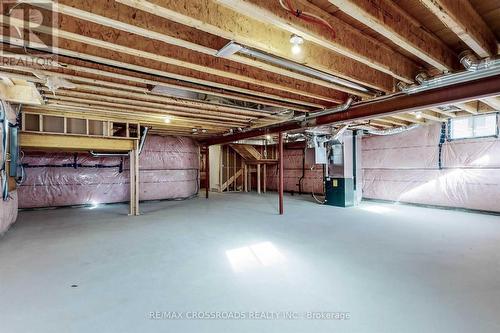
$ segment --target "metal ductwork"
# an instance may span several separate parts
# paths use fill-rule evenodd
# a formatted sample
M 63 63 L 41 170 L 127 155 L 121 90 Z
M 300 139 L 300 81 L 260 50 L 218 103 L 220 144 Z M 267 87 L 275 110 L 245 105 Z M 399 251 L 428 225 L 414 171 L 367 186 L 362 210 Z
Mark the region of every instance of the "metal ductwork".
M 460 61 L 467 70 L 465 71 L 437 76 L 426 79 L 421 73 L 416 77 L 416 81 L 420 83 L 420 85 L 416 84 L 410 86 L 404 87 L 401 86 L 402 90 L 400 90 L 406 94 L 413 94 L 428 90 L 445 87 L 447 86 L 464 83 L 475 80 L 482 79 L 493 76 L 500 75 L 500 58 L 478 60 L 472 53 L 468 52 L 462 54 Z
M 354 99 L 351 95 L 345 103 L 332 108 L 327 109 L 316 112 L 310 113 L 305 116 L 300 116 L 293 119 L 301 122 L 301 127 L 312 127 L 316 125 L 316 118 L 340 112 L 345 111 L 353 104 Z
M 360 129 L 368 133 L 369 134 L 380 136 L 385 136 L 397 134 L 409 131 L 417 128 L 421 126 L 417 124 L 413 124 L 413 125 L 397 127 L 398 128 L 392 128 L 384 130 L 374 130 L 373 128 L 366 126 L 357 126 L 356 129 Z
M 275 65 L 325 81 L 356 91 L 365 96 L 373 96 L 378 94 L 378 92 L 354 82 L 341 78 L 334 75 L 317 70 L 304 65 L 275 56 L 261 51 L 246 47 L 233 41 L 231 41 L 227 44 L 216 53 L 216 56 L 223 57 L 229 57 L 236 53 L 243 54 L 271 64 Z
M 481 60 L 480 60 L 470 51 L 464 51 L 459 55 L 460 61 L 460 62 L 464 67 L 466 70 L 471 71 L 476 71 L 478 70 L 487 69 L 494 64 L 495 60 L 488 58 Z M 496 61 L 498 62 L 498 58 Z

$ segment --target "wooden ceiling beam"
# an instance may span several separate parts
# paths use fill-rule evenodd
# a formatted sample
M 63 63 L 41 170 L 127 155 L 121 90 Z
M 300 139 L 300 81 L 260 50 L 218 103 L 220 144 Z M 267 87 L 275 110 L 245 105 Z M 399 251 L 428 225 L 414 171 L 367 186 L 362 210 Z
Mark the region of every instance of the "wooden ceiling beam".
M 389 0 L 328 0 L 340 10 L 379 33 L 407 51 L 413 54 L 421 60 L 443 72 L 458 68 L 458 60 L 456 55 L 441 41 L 425 29 L 414 19 L 394 2 Z
M 307 82 L 295 80 L 283 76 L 275 75 L 257 68 L 250 68 L 224 58 L 213 57 L 208 55 L 174 46 L 169 46 L 153 40 L 127 32 L 103 27 L 95 23 L 83 21 L 67 15 L 59 15 L 56 27 L 20 20 L 12 17 L 8 19 L 4 16 L 1 17 L 11 25 L 19 28 L 30 27 L 30 30 L 45 34 L 57 36 L 60 48 L 62 44 L 61 39 L 78 43 L 79 47 L 76 52 L 85 52 L 87 46 L 90 45 L 121 54 L 155 61 L 170 65 L 174 68 L 182 68 L 188 71 L 188 77 L 191 72 L 201 72 L 209 76 L 214 82 L 221 78 L 235 80 L 256 86 L 284 91 L 298 95 L 331 103 L 340 103 L 347 99 L 346 94 Z M 50 17 L 49 11 L 41 10 L 48 13 L 44 16 Z
M 407 126 L 411 123 L 405 121 L 401 121 L 401 120 L 389 117 L 384 117 L 386 118 L 377 118 L 373 119 L 376 120 L 380 122 L 388 123 L 393 125 L 402 126 Z
M 172 110 L 184 111 L 197 110 L 210 112 L 215 115 L 228 116 L 232 116 L 242 118 L 247 118 L 268 117 L 274 119 L 280 119 L 282 118 L 267 112 L 253 109 L 232 107 L 233 106 L 208 103 L 204 103 L 195 101 L 178 99 L 167 97 L 154 93 L 137 93 L 126 91 L 88 85 L 75 84 L 74 87 L 66 90 L 70 91 L 77 91 L 97 94 L 98 95 L 105 95 L 113 97 L 118 97 L 130 99 L 137 101 L 155 102 Z M 52 93 L 48 88 L 42 88 L 47 94 Z
M 432 111 L 423 110 L 421 114 L 422 118 L 436 122 L 443 122 L 447 120 L 449 118 L 440 117 L 439 114 Z
M 44 8 L 48 6 L 59 13 L 71 16 L 112 28 L 132 33 L 141 36 L 209 55 L 214 56 L 229 40 L 198 30 L 189 27 L 119 3 L 113 0 L 102 0 L 98 2 L 84 2 L 77 0 L 59 0 L 57 4 L 49 4 L 42 2 L 32 4 Z M 262 69 L 273 73 L 308 82 L 336 90 L 338 85 L 275 66 L 244 56 L 235 54 L 228 57 L 232 61 Z
M 47 106 L 57 105 L 60 108 L 65 108 L 73 106 L 82 109 L 84 108 L 89 111 L 87 113 L 92 115 L 99 113 L 100 109 L 106 109 L 107 112 L 124 113 L 133 113 L 137 112 L 140 116 L 144 117 L 145 114 L 154 115 L 154 112 L 140 107 L 124 105 L 123 104 L 106 102 L 77 98 L 61 96 L 50 97 Z M 172 122 L 178 125 L 182 123 L 187 124 L 202 124 L 207 128 L 232 128 L 245 126 L 244 123 L 224 121 L 218 121 L 203 119 L 192 119 L 178 116 L 174 116 Z M 156 114 L 156 116 L 164 118 L 167 114 Z
M 193 127 L 206 129 L 208 133 L 215 133 L 229 129 L 229 127 L 211 126 L 207 126 L 203 127 L 203 122 L 184 122 L 180 120 L 167 124 L 159 117 L 150 114 L 135 111 L 133 112 L 119 111 L 111 109 L 101 108 L 94 108 L 91 110 L 83 104 L 77 103 L 73 103 L 66 105 L 54 103 L 35 108 L 23 107 L 23 113 L 30 113 L 71 118 L 90 119 L 103 121 L 126 122 L 135 122 L 144 125 L 152 125 L 156 127 L 166 128 L 179 131 L 191 132 Z
M 284 9 L 278 1 L 260 0 L 214 0 L 242 14 L 246 15 L 265 23 L 270 23 L 280 28 L 301 36 L 307 40 L 362 63 L 370 67 L 390 75 L 399 80 L 411 84 L 419 68 L 415 63 L 401 54 L 393 50 L 341 20 L 333 16 L 316 6 L 305 0 L 293 0 L 292 4 L 299 10 L 315 15 L 323 19 L 333 27 L 333 31 L 320 24 L 312 23 L 298 18 Z
M 417 119 L 415 115 L 406 113 L 402 113 L 400 114 L 395 114 L 390 116 L 392 117 L 401 120 L 416 124 L 423 125 L 425 124 L 425 120 L 421 119 Z
M 55 54 L 98 63 L 116 67 L 183 81 L 216 88 L 250 95 L 265 98 L 316 108 L 323 108 L 326 106 L 319 101 L 303 96 L 299 96 L 289 92 L 261 87 L 248 83 L 220 77 L 214 80 L 214 76 L 203 72 L 190 70 L 191 69 L 174 66 L 157 61 L 121 53 L 91 45 L 83 45 L 86 49 L 81 53 L 82 44 L 81 43 L 59 38 L 57 48 L 52 47 L 51 52 Z M 15 45 L 23 46 L 26 41 L 8 36 L 0 35 L 0 41 L 9 43 Z M 29 43 L 30 48 L 41 50 L 46 50 L 46 45 L 34 42 Z
M 201 121 L 206 122 L 207 125 L 217 125 L 233 127 L 244 126 L 248 125 L 250 121 L 244 121 L 236 119 L 227 119 L 220 117 L 215 117 L 208 115 L 196 115 L 196 120 L 192 115 L 188 115 L 163 109 L 155 109 L 150 107 L 146 107 L 135 104 L 132 104 L 128 101 L 117 101 L 112 99 L 95 96 L 84 96 L 77 94 L 66 93 L 53 96 L 47 95 L 46 97 L 49 101 L 49 105 L 53 99 L 60 101 L 60 104 L 66 102 L 73 102 L 85 104 L 90 108 L 93 106 L 101 106 L 115 108 L 119 110 L 136 110 L 144 112 L 156 113 L 164 117 L 167 116 L 172 116 L 176 118 L 181 119 L 184 121 Z M 77 97 L 71 97 L 73 96 L 79 96 Z
M 496 56 L 498 52 L 498 44 L 495 36 L 488 26 L 474 8 L 468 0 L 418 0 L 425 6 L 447 27 L 451 30 L 469 47 L 478 55 L 482 57 Z
M 230 113 L 183 107 L 179 107 L 170 105 L 164 105 L 160 103 L 154 103 L 138 100 L 132 96 L 128 97 L 129 98 L 118 97 L 114 94 L 110 95 L 97 92 L 87 93 L 71 90 L 58 90 L 56 97 L 65 96 L 87 99 L 93 99 L 100 101 L 104 101 L 116 103 L 124 103 L 133 106 L 150 107 L 152 112 L 161 112 L 165 115 L 182 116 L 196 118 L 201 118 L 232 121 L 236 122 L 247 123 L 261 119 L 267 119 L 270 121 L 278 122 L 286 119 L 282 117 L 266 117 L 266 115 L 252 116 Z M 47 99 L 55 98 L 49 90 L 43 87 Z
M 215 3 L 211 0 L 151 0 L 147 1 L 125 0 L 115 0 L 118 2 L 162 17 L 245 45 L 295 62 L 301 63 L 313 68 L 387 92 L 394 90 L 394 81 L 392 77 L 352 59 L 343 56 L 313 43 L 305 43 L 302 52 L 298 57 L 291 52 L 290 33 L 269 24 L 263 24 L 257 20 L 241 14 L 221 5 Z
M 451 118 L 456 117 L 456 114 L 450 111 L 444 111 L 436 107 L 434 108 L 429 108 L 428 110 L 432 111 L 436 113 L 441 114 L 447 117 Z
M 471 114 L 478 114 L 478 112 L 477 103 L 473 103 L 477 105 L 472 105 L 469 103 L 456 103 L 458 104 L 454 104 L 454 106 L 458 107 L 458 108 Z
M 86 62 L 69 58 L 62 56 L 58 56 L 58 61 L 57 66 L 46 70 L 39 66 L 28 67 L 18 66 L 4 66 L 0 65 L 1 68 L 29 73 L 43 74 L 48 76 L 55 75 L 69 80 L 73 82 L 84 83 L 146 93 L 150 93 L 150 89 L 145 88 L 144 86 L 154 86 L 158 85 L 170 88 L 178 89 L 201 94 L 208 95 L 252 103 L 270 106 L 305 112 L 310 110 L 296 105 L 231 92 L 219 89 L 198 86 L 191 84 L 167 79 L 143 73 L 131 72 L 125 69 L 120 69 L 103 65 Z M 44 81 L 34 76 L 32 82 L 42 82 Z M 26 63 L 34 64 L 34 62 L 28 61 Z
M 500 97 L 488 97 L 490 98 L 481 99 L 482 102 L 488 105 L 492 108 L 497 111 L 500 111 Z

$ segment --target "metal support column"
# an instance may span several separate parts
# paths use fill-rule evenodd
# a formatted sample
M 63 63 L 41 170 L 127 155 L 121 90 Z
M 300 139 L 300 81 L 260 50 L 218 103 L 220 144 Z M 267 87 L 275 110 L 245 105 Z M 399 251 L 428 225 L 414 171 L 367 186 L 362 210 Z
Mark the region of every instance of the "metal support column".
M 206 146 L 205 154 L 205 181 L 206 199 L 210 198 L 209 197 L 210 181 L 210 170 L 209 151 L 209 146 Z
M 283 133 L 279 132 L 278 136 L 279 164 L 279 213 L 281 216 L 284 212 L 283 202 L 284 184 L 284 174 L 283 147 Z

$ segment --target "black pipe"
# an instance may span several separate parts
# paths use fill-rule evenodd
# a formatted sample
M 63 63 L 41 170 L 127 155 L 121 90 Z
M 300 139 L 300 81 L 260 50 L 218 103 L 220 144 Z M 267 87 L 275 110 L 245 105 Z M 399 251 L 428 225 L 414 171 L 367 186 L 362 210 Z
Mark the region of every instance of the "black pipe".
M 300 179 L 299 180 L 298 187 L 299 185 L 299 194 L 302 194 L 302 182 L 305 177 L 305 165 L 306 151 L 307 147 L 305 147 L 303 151 L 302 166 L 302 175 Z

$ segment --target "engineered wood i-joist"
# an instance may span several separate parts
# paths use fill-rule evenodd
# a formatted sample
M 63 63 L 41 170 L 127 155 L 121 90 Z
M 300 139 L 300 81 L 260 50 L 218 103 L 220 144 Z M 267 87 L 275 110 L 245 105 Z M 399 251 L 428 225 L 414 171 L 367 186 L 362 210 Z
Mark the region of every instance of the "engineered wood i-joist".
M 52 4 L 48 5 L 54 10 L 61 13 L 113 28 L 133 33 L 145 37 L 206 54 L 214 56 L 229 40 L 199 30 L 195 30 L 186 26 L 160 17 L 119 3 L 113 0 L 105 0 L 97 2 L 84 2 L 77 0 L 59 0 L 56 5 Z M 336 85 L 328 82 L 310 77 L 243 56 L 233 54 L 227 58 L 240 63 L 255 67 L 281 75 L 335 89 Z M 43 3 L 35 3 L 36 6 L 48 7 Z
M 474 8 L 468 0 L 418 0 L 424 5 L 446 26 L 450 29 L 468 46 L 477 54 L 481 57 L 495 56 L 498 52 L 498 43 L 495 36 L 491 30 Z
M 223 37 L 260 50 L 294 61 L 306 64 L 311 67 L 355 81 L 383 91 L 393 91 L 394 86 L 392 77 L 354 60 L 343 56 L 312 43 L 307 43 L 299 57 L 292 54 L 289 41 L 290 33 L 269 24 L 263 24 L 255 19 L 248 17 L 216 3 L 211 0 L 153 0 L 147 1 L 125 0 L 116 0 L 119 2 L 130 6 L 200 30 Z
M 216 81 L 211 81 L 215 76 L 204 73 L 190 70 L 186 68 L 178 67 L 174 69 L 169 65 L 161 62 L 119 53 L 90 45 L 85 45 L 85 53 L 80 52 L 82 45 L 76 42 L 62 39 L 57 40 L 60 47 L 50 49 L 53 53 L 86 60 L 117 67 L 138 71 L 144 73 L 149 73 L 163 77 L 185 81 L 203 85 L 251 95 L 261 97 L 303 105 L 316 108 L 323 108 L 324 106 L 319 101 L 287 92 L 257 86 L 244 82 L 235 81 L 228 78 L 220 78 Z M 26 41 L 20 39 L 2 35 L 0 41 L 20 46 L 26 45 Z M 43 44 L 35 42 L 30 42 L 28 47 L 43 50 L 47 47 Z
M 185 82 L 181 84 L 181 82 L 153 76 L 149 74 L 133 72 L 133 76 L 128 70 L 104 65 L 86 62 L 62 56 L 58 56 L 59 62 L 53 62 L 55 66 L 47 70 L 38 66 L 33 66 L 27 67 L 8 65 L 0 65 L 0 68 L 19 71 L 39 74 L 41 73 L 48 76 L 55 75 L 76 82 L 91 83 L 96 85 L 135 91 L 146 93 L 150 93 L 149 89 L 122 83 L 122 81 L 142 85 L 160 86 L 184 90 L 191 92 L 211 95 L 241 101 L 277 107 L 286 108 L 293 110 L 306 112 L 309 109 L 292 104 L 236 93 L 221 89 L 197 86 Z M 35 64 L 32 57 L 23 54 L 27 64 Z M 15 57 L 20 55 L 5 53 L 1 57 Z M 31 81 L 43 83 L 44 81 L 36 77 Z M 70 72 L 79 74 L 66 74 Z M 105 70 L 101 69 L 103 66 Z
M 290 32 L 299 35 L 308 40 L 340 54 L 358 61 L 377 70 L 384 72 L 404 82 L 411 83 L 418 69 L 417 65 L 407 58 L 360 31 L 305 0 L 291 0 L 292 5 L 299 10 L 315 15 L 325 20 L 333 27 L 333 32 L 322 25 L 309 22 L 296 17 L 281 7 L 279 1 L 259 0 L 214 0 L 244 15 L 248 15 L 266 24 L 270 23 Z
M 447 47 L 444 43 L 425 29 L 414 19 L 394 2 L 389 0 L 329 0 L 329 2 L 337 7 L 343 12 L 369 27 L 390 40 L 407 51 L 413 54 L 422 60 L 441 71 L 448 71 L 458 67 L 458 61 L 457 57 L 452 50 Z
M 19 28 L 29 27 L 31 31 L 57 36 L 57 43 L 59 48 L 65 48 L 69 41 L 78 43 L 80 46 L 69 43 L 75 47 L 71 49 L 85 53 L 89 45 L 129 56 L 142 58 L 165 64 L 172 71 L 177 72 L 184 71 L 189 77 L 196 72 L 208 75 L 210 79 L 217 82 L 219 77 L 229 79 L 236 80 L 270 89 L 287 91 L 294 94 L 320 100 L 331 102 L 341 102 L 345 99 L 345 95 L 323 87 L 315 86 L 303 81 L 294 81 L 287 77 L 274 75 L 256 68 L 252 69 L 226 59 L 214 57 L 175 46 L 165 47 L 159 42 L 127 32 L 107 28 L 95 23 L 82 21 L 66 15 L 59 15 L 56 27 L 39 24 L 10 17 L 8 23 Z M 3 15 L 1 19 L 8 20 Z

